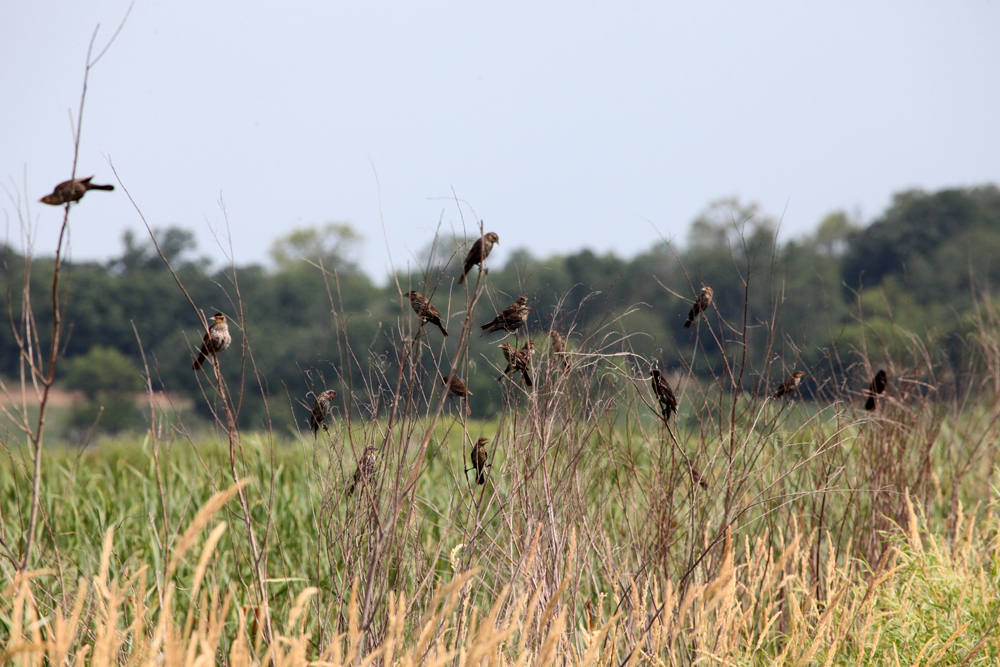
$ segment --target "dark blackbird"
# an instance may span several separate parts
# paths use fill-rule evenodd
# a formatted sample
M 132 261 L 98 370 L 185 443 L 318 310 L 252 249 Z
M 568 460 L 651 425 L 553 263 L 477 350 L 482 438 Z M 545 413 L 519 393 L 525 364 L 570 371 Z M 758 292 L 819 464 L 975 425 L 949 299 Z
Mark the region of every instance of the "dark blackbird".
M 466 274 L 470 271 L 473 266 L 478 264 L 482 268 L 483 262 L 490 253 L 494 244 L 499 242 L 498 235 L 490 231 L 475 241 L 469 251 L 465 260 L 462 274 L 458 280 L 458 284 L 463 284 L 466 278 Z
M 477 440 L 471 451 L 470 456 L 471 463 L 477 474 L 476 481 L 477 485 L 483 485 L 486 481 L 486 469 L 489 456 L 485 446 L 490 441 L 486 438 L 482 437 Z
M 526 323 L 530 307 L 526 306 L 526 297 L 520 295 L 516 302 L 510 305 L 489 322 L 481 326 L 481 329 L 485 331 L 483 335 L 501 330 L 507 332 L 512 333 L 516 331 Z
M 877 405 L 877 397 L 883 394 L 887 386 L 887 375 L 885 371 L 880 369 L 873 378 L 867 391 L 868 398 L 865 404 L 865 409 L 871 411 L 876 409 Z
M 346 492 L 347 496 L 351 496 L 354 492 L 358 484 L 366 484 L 373 477 L 377 470 L 376 449 L 372 446 L 367 446 L 364 451 L 352 479 L 351 483 Z
M 694 301 L 690 310 L 687 320 L 684 325 L 684 328 L 689 328 L 694 321 L 703 313 L 708 309 L 712 302 L 713 296 L 713 291 L 711 287 L 703 286 L 699 297 Z
M 114 185 L 96 185 L 90 183 L 92 177 L 80 178 L 69 181 L 62 182 L 55 187 L 52 193 L 40 199 L 40 202 L 55 206 L 78 201 L 90 190 L 101 190 L 110 191 L 114 190 Z
M 216 313 L 213 317 L 213 324 L 209 327 L 209 332 L 205 334 L 198 356 L 192 367 L 193 370 L 200 370 L 209 354 L 214 355 L 227 349 L 231 343 L 231 335 L 229 331 L 226 316 L 221 313 Z
M 654 363 L 650 369 L 652 386 L 661 408 L 663 418 L 665 422 L 669 421 L 670 417 L 677 412 L 678 405 L 674 394 L 666 379 L 661 373 Z
M 466 415 L 471 414 L 471 410 L 468 405 L 468 396 L 472 395 L 463 381 L 459 377 L 446 376 L 442 376 L 442 380 L 451 396 L 459 400 L 464 400 L 466 405 Z
M 314 401 L 311 412 L 310 421 L 310 427 L 313 435 L 316 436 L 320 427 L 322 427 L 324 431 L 328 431 L 328 426 L 326 416 L 332 406 L 332 402 L 337 396 L 336 390 L 326 390 L 317 395 Z
M 502 380 L 504 376 L 508 375 L 515 370 L 520 371 L 525 384 L 529 388 L 533 386 L 533 382 L 530 373 L 531 360 L 536 344 L 532 341 L 528 341 L 522 349 L 517 350 L 512 346 L 507 343 L 502 343 L 500 347 L 508 364 L 502 375 L 498 377 L 498 381 Z
M 556 358 L 561 359 L 563 369 L 566 370 L 569 368 L 569 361 L 566 352 L 566 339 L 557 331 L 550 332 L 550 336 L 552 343 L 551 352 Z
M 789 395 L 797 391 L 799 387 L 803 373 L 802 371 L 795 371 L 778 387 L 772 395 L 772 398 L 778 398 Z
M 417 314 L 422 323 L 431 323 L 437 326 L 446 338 L 448 334 L 441 321 L 441 314 L 431 303 L 429 299 L 417 291 L 410 291 L 406 295 L 410 300 L 411 305 L 413 309 Z

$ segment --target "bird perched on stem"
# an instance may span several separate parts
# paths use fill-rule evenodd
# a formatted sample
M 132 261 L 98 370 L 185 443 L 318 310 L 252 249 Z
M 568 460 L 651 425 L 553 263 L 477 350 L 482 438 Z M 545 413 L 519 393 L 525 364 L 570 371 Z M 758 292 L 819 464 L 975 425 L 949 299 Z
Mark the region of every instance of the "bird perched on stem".
M 114 191 L 114 185 L 97 185 L 90 182 L 93 176 L 89 177 L 73 179 L 73 180 L 62 182 L 55 187 L 52 193 L 41 198 L 40 202 L 55 206 L 78 201 L 90 190 L 97 190 Z
M 563 369 L 568 371 L 569 363 L 566 352 L 567 348 L 566 339 L 558 332 L 554 330 L 550 332 L 550 337 L 552 342 L 551 351 L 552 355 L 561 360 Z
M 677 412 L 678 404 L 675 396 L 665 377 L 661 373 L 654 363 L 650 368 L 652 386 L 660 406 L 664 422 L 668 422 L 671 416 Z
M 469 391 L 465 383 L 459 378 L 455 376 L 442 376 L 442 381 L 445 385 L 450 395 L 458 400 L 464 400 L 466 407 L 466 415 L 471 414 L 471 410 L 468 405 L 468 397 L 473 393 Z
M 712 302 L 713 296 L 713 291 L 711 287 L 703 286 L 699 295 L 692 305 L 687 320 L 684 325 L 684 328 L 690 328 L 691 324 L 703 313 L 708 309 Z
M 492 250 L 493 245 L 499 242 L 498 234 L 489 232 L 475 241 L 468 252 L 465 260 L 462 274 L 458 280 L 458 284 L 463 284 L 467 274 L 473 266 L 478 264 L 482 270 L 484 261 Z
M 772 395 L 772 398 L 776 399 L 781 397 L 790 395 L 798 390 L 804 372 L 797 370 L 790 375 L 775 391 Z
M 490 441 L 486 438 L 480 437 L 472 448 L 470 455 L 471 462 L 477 474 L 476 481 L 477 485 L 483 485 L 486 481 L 486 469 L 489 456 L 485 446 Z
M 325 431 L 329 431 L 326 416 L 332 406 L 332 402 L 338 395 L 335 390 L 325 390 L 315 397 L 311 412 L 310 421 L 310 427 L 313 435 L 316 436 L 320 427 Z
M 877 406 L 877 397 L 884 393 L 888 382 L 885 370 L 880 369 L 873 378 L 866 393 L 868 397 L 864 408 L 869 411 L 875 410 Z
M 481 326 L 481 329 L 486 332 L 483 335 L 501 330 L 510 333 L 514 333 L 526 323 L 530 307 L 526 306 L 526 296 L 519 296 L 516 302 L 512 304 L 495 316 L 493 320 Z
M 197 358 L 192 365 L 193 370 L 201 370 L 208 355 L 215 355 L 222 351 L 226 350 L 230 345 L 232 340 L 225 315 L 221 313 L 216 313 L 213 317 L 213 322 L 205 335 Z
M 359 484 L 367 484 L 370 479 L 374 476 L 377 470 L 376 450 L 374 446 L 367 446 L 364 450 L 352 479 L 351 483 L 346 492 L 347 496 L 351 496 Z
M 533 382 L 530 373 L 531 358 L 535 348 L 535 342 L 528 340 L 522 349 L 518 350 L 507 343 L 503 343 L 499 346 L 502 350 L 505 358 L 508 364 L 502 375 L 498 377 L 498 381 L 502 380 L 504 376 L 508 376 L 514 370 L 520 371 L 525 384 L 529 388 L 533 386 Z
M 443 326 L 440 312 L 431 304 L 430 299 L 421 294 L 420 292 L 413 290 L 406 294 L 410 301 L 411 306 L 418 316 L 422 323 L 430 323 L 436 325 L 441 331 L 446 338 L 448 334 Z
M 699 485 L 704 489 L 708 489 L 708 483 L 699 469 L 691 463 L 690 472 L 693 482 Z

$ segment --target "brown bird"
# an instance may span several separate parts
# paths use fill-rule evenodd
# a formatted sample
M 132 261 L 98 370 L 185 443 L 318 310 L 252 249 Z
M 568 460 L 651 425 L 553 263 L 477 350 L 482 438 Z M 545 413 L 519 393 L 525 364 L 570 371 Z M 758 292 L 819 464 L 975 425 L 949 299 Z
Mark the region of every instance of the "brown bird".
M 703 313 L 708 309 L 712 302 L 713 296 L 713 291 L 711 287 L 703 286 L 700 295 L 693 303 L 686 322 L 683 328 L 689 328 L 694 321 Z
M 566 352 L 567 348 L 566 339 L 557 331 L 550 332 L 550 336 L 552 343 L 551 350 L 551 354 L 562 361 L 562 366 L 565 371 L 569 368 L 569 361 Z
M 213 322 L 208 331 L 205 335 L 197 358 L 192 367 L 193 370 L 200 370 L 209 354 L 214 355 L 225 350 L 230 346 L 232 339 L 228 327 L 226 316 L 221 313 L 216 313 L 213 317 Z
M 708 483 L 705 479 L 701 472 L 697 467 L 692 464 L 690 468 L 690 471 L 693 482 L 699 484 L 702 488 L 707 489 L 708 487 Z
M 411 305 L 413 309 L 417 314 L 422 323 L 431 323 L 436 325 L 445 337 L 449 335 L 443 326 L 440 312 L 431 304 L 430 299 L 424 296 L 419 291 L 410 291 L 406 295 L 410 300 Z
M 520 295 L 516 302 L 510 305 L 489 322 L 481 326 L 481 329 L 485 331 L 484 335 L 501 330 L 507 332 L 511 333 L 515 332 L 526 323 L 530 307 L 526 306 L 526 297 Z
M 310 427 L 313 435 L 316 436 L 320 427 L 322 427 L 324 431 L 328 431 L 328 426 L 326 416 L 332 406 L 332 402 L 338 395 L 335 390 L 326 390 L 316 396 L 312 408 L 310 419 Z
M 772 395 L 772 398 L 778 398 L 792 394 L 798 390 L 803 374 L 803 372 L 797 370 L 790 375 L 775 391 Z
M 486 469 L 489 456 L 485 446 L 489 441 L 488 438 L 480 437 L 472 448 L 470 455 L 471 462 L 477 474 L 476 481 L 477 485 L 483 485 L 486 481 Z
M 98 185 L 90 183 L 92 177 L 80 178 L 63 182 L 57 185 L 54 189 L 52 193 L 40 199 L 40 202 L 55 206 L 78 201 L 82 198 L 87 191 L 92 190 L 103 190 L 110 191 L 114 190 L 114 185 Z
M 458 281 L 458 284 L 463 284 L 466 278 L 466 274 L 470 271 L 473 266 L 478 264 L 481 269 L 484 261 L 490 253 L 494 244 L 499 242 L 498 234 L 489 232 L 475 241 L 468 252 L 464 263 L 463 272 Z
M 525 384 L 529 388 L 533 386 L 533 382 L 530 373 L 531 358 L 535 348 L 535 343 L 529 340 L 522 349 L 517 350 L 512 346 L 507 343 L 503 343 L 499 346 L 502 350 L 505 358 L 508 364 L 502 375 L 497 379 L 500 381 L 514 370 L 520 371 Z
M 667 423 L 671 416 L 677 412 L 678 404 L 675 396 L 665 377 L 661 373 L 654 363 L 650 368 L 652 385 L 653 389 L 661 408 L 663 420 Z
M 460 378 L 451 376 L 442 376 L 442 381 L 446 386 L 450 396 L 454 397 L 458 400 L 464 400 L 466 407 L 466 415 L 471 414 L 471 410 L 468 405 L 468 396 L 472 396 L 472 392 L 468 390 L 467 386 Z
M 877 405 L 877 397 L 883 393 L 887 387 L 887 375 L 885 370 L 880 369 L 873 378 L 867 391 L 868 398 L 865 404 L 865 409 L 871 411 L 876 409 Z
M 352 479 L 351 483 L 346 492 L 347 496 L 351 496 L 354 492 L 358 484 L 366 484 L 375 474 L 377 470 L 376 450 L 374 446 L 367 446 L 364 450 Z

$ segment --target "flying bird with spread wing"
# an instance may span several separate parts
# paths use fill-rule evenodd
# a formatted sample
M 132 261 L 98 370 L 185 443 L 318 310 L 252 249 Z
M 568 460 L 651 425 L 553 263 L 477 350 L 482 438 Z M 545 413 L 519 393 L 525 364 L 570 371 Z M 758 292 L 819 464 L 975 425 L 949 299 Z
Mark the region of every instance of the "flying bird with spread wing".
M 89 177 L 79 178 L 57 184 L 52 193 L 41 198 L 40 202 L 55 206 L 61 205 L 72 202 L 78 202 L 90 190 L 97 190 L 114 191 L 114 185 L 99 185 L 90 183 L 93 176 Z

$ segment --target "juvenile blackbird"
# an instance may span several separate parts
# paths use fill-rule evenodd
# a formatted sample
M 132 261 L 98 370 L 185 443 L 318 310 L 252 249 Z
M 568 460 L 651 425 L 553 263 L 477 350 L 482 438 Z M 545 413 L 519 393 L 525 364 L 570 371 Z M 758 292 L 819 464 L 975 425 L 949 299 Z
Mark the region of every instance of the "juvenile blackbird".
M 57 185 L 54 189 L 52 193 L 40 199 L 40 202 L 55 206 L 78 201 L 82 198 L 87 191 L 93 189 L 110 191 L 114 190 L 114 185 L 98 185 L 90 183 L 92 177 L 80 178 L 63 182 Z
M 529 388 L 533 386 L 533 382 L 530 373 L 531 358 L 536 344 L 532 341 L 528 341 L 522 349 L 517 350 L 512 346 L 507 343 L 503 343 L 499 346 L 502 350 L 505 358 L 508 364 L 502 375 L 498 377 L 498 381 L 502 380 L 504 376 L 508 375 L 515 370 L 520 371 L 525 384 Z
M 475 241 L 468 252 L 465 260 L 462 274 L 458 280 L 458 284 L 463 284 L 466 278 L 466 274 L 470 271 L 473 266 L 478 264 L 482 268 L 483 262 L 491 252 L 494 244 L 499 242 L 498 235 L 490 231 Z
M 703 313 L 708 309 L 712 302 L 713 296 L 713 291 L 711 287 L 705 286 L 701 288 L 701 292 L 697 299 L 692 304 L 687 320 L 684 325 L 684 328 L 690 328 L 691 324 Z
M 803 373 L 804 372 L 796 370 L 775 390 L 771 397 L 776 399 L 796 392 L 799 387 Z
M 502 330 L 511 333 L 515 332 L 526 323 L 530 307 L 526 306 L 526 297 L 520 295 L 516 302 L 510 305 L 489 322 L 481 326 L 481 329 L 486 332 L 482 335 Z
M 411 291 L 406 294 L 410 301 L 411 306 L 418 316 L 422 323 L 431 323 L 437 326 L 445 337 L 449 336 L 441 321 L 441 313 L 431 304 L 430 299 L 424 296 L 419 291 Z
M 877 405 L 877 397 L 884 393 L 887 386 L 887 375 L 885 371 L 880 369 L 873 378 L 867 392 L 868 397 L 865 405 L 865 409 L 871 411 L 876 409 Z
M 358 484 L 366 484 L 373 477 L 377 470 L 376 449 L 372 446 L 367 446 L 364 450 L 355 473 L 349 486 L 346 492 L 347 496 L 351 496 L 354 492 Z
M 664 421 L 668 422 L 671 416 L 677 412 L 678 404 L 675 396 L 665 377 L 661 373 L 655 364 L 650 367 L 651 377 L 651 381 L 654 392 L 660 405 Z
M 699 484 L 702 488 L 707 489 L 708 487 L 708 483 L 698 468 L 692 464 L 690 470 L 691 475 L 693 482 Z
M 198 356 L 192 367 L 193 370 L 200 370 L 209 354 L 216 354 L 227 349 L 230 345 L 232 340 L 228 327 L 226 316 L 221 313 L 216 313 L 213 317 L 213 322 L 209 329 L 209 332 L 205 334 Z
M 483 485 L 486 481 L 486 469 L 489 456 L 485 446 L 489 441 L 488 438 L 480 437 L 472 448 L 470 455 L 471 462 L 477 474 L 476 481 L 477 485 Z
M 320 427 L 322 427 L 324 431 L 328 431 L 328 426 L 326 416 L 332 406 L 332 402 L 338 395 L 335 390 L 326 390 L 316 396 L 312 407 L 310 419 L 310 427 L 313 435 L 316 436 Z
M 471 414 L 471 410 L 468 405 L 468 396 L 472 395 L 465 384 L 460 378 L 451 376 L 442 376 L 442 381 L 446 386 L 449 394 L 459 400 L 464 399 L 466 406 L 466 415 Z
M 561 359 L 563 369 L 565 370 L 569 368 L 569 363 L 566 351 L 566 340 L 558 331 L 549 332 L 552 343 L 551 352 L 556 358 Z

